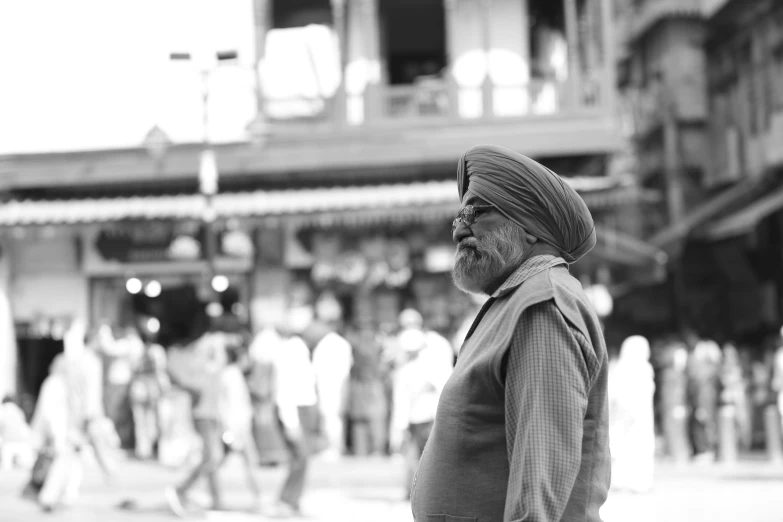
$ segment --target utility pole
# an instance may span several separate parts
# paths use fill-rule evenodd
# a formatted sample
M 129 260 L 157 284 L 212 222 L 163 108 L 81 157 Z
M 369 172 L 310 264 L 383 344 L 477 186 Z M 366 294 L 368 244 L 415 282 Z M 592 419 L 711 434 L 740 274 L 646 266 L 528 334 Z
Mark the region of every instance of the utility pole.
M 684 218 L 684 195 L 682 179 L 682 162 L 680 144 L 680 131 L 678 123 L 676 102 L 671 88 L 661 75 L 658 80 L 659 97 L 659 108 L 662 114 L 662 124 L 664 165 L 663 163 L 666 191 L 668 220 L 670 224 L 678 223 Z M 684 317 L 684 298 L 686 294 L 685 279 L 685 269 L 682 255 L 677 255 L 670 264 L 670 273 L 672 281 L 672 295 L 675 325 L 680 328 L 685 326 Z

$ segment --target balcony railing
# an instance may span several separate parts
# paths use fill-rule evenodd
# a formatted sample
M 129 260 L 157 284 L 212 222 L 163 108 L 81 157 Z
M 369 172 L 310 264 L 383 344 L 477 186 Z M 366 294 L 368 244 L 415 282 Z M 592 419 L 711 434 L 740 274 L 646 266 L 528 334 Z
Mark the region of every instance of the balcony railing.
M 472 88 L 462 88 L 451 82 L 437 77 L 424 78 L 411 85 L 371 86 L 363 96 L 349 98 L 344 107 L 339 100 L 339 94 L 329 98 L 296 98 L 267 100 L 265 105 L 267 117 L 272 121 L 283 122 L 339 123 L 341 119 L 349 125 L 369 125 L 376 123 L 408 121 L 412 123 L 430 121 L 437 119 L 470 120 L 492 118 L 517 118 L 550 116 L 572 112 L 601 108 L 608 90 L 604 88 L 601 76 L 586 74 L 576 87 L 573 82 L 538 79 L 519 85 L 500 86 L 488 84 Z M 345 116 L 341 118 L 341 106 L 346 108 Z

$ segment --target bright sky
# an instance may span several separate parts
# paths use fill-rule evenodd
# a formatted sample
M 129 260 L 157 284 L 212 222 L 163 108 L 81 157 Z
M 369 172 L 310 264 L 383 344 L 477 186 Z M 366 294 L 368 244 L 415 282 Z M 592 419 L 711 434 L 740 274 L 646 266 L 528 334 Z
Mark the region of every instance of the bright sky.
M 168 61 L 170 51 L 186 51 L 198 57 L 214 56 L 215 50 L 234 49 L 239 51 L 241 62 L 249 68 L 253 57 L 252 0 L 3 0 L 0 4 L 0 154 L 110 148 L 139 146 L 152 125 L 159 124 L 174 142 L 199 141 L 202 135 L 201 86 L 196 64 Z M 241 139 L 245 126 L 254 114 L 253 76 L 249 69 L 225 66 L 212 76 L 210 87 L 211 136 L 217 141 Z

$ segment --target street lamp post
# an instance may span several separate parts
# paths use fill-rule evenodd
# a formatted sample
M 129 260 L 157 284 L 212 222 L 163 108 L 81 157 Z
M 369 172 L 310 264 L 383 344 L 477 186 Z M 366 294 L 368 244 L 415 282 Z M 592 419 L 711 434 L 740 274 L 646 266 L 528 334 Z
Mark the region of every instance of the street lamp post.
M 201 78 L 202 90 L 202 147 L 199 163 L 199 191 L 205 199 L 205 208 L 202 217 L 202 222 L 204 230 L 204 255 L 207 265 L 207 277 L 210 302 L 214 301 L 216 296 L 212 283 L 216 275 L 215 261 L 217 252 L 217 239 L 215 225 L 217 214 L 214 204 L 214 199 L 218 191 L 219 177 L 216 154 L 212 147 L 210 133 L 209 108 L 209 78 L 216 68 L 203 68 L 199 70 Z M 236 61 L 238 57 L 237 51 L 220 51 L 215 54 L 218 67 L 224 63 Z M 174 52 L 169 54 L 172 61 L 192 61 L 191 53 L 179 52 Z
M 220 292 L 216 287 L 217 276 L 215 263 L 218 247 L 215 223 L 218 217 L 214 202 L 218 191 L 219 177 L 216 154 L 213 148 L 210 133 L 209 106 L 209 82 L 211 75 L 217 68 L 229 62 L 234 62 L 235 66 L 244 67 L 236 63 L 238 59 L 238 52 L 233 50 L 215 52 L 217 66 L 199 68 L 202 91 L 202 131 L 201 150 L 199 160 L 199 192 L 204 198 L 205 204 L 202 220 L 204 235 L 203 253 L 207 266 L 208 291 L 210 296 L 209 302 L 214 303 L 216 294 Z M 253 87 L 258 104 L 255 117 L 246 128 L 250 141 L 259 148 L 264 146 L 269 134 L 269 129 L 266 123 L 263 105 L 263 95 L 261 83 L 257 69 L 251 68 L 255 78 Z M 144 146 L 155 161 L 159 168 L 167 151 L 172 144 L 166 133 L 155 124 L 144 139 Z M 192 55 L 187 52 L 173 52 L 169 54 L 170 61 L 193 61 Z

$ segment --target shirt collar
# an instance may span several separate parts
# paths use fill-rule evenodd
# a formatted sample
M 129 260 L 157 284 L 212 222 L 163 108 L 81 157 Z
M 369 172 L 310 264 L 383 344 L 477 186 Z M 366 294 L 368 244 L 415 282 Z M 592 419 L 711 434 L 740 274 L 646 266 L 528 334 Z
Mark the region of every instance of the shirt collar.
M 522 265 L 509 276 L 506 280 L 490 297 L 496 298 L 506 294 L 515 289 L 531 277 L 549 268 L 562 264 L 567 264 L 563 258 L 550 255 L 539 255 L 531 258 L 522 263 Z

